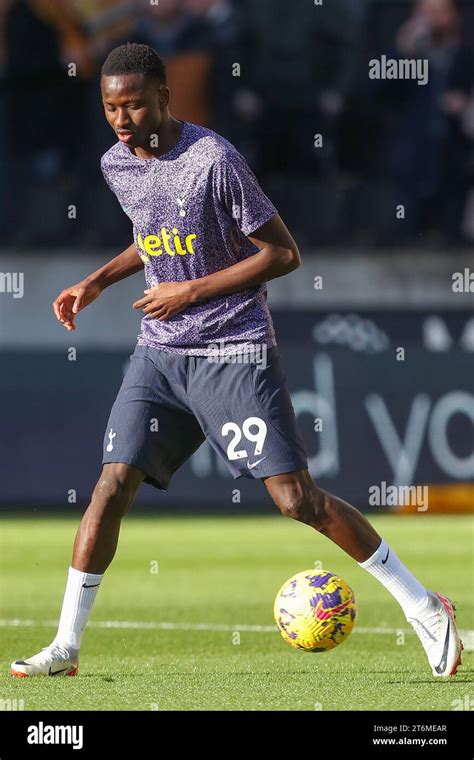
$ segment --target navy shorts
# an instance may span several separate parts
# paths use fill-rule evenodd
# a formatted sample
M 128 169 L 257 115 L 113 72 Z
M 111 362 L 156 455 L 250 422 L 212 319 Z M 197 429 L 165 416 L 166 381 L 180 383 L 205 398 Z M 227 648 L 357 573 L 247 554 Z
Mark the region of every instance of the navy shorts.
M 297 428 L 295 416 L 277 347 L 267 348 L 266 363 L 211 362 L 207 357 L 189 356 L 137 345 L 110 415 L 104 439 L 103 463 L 124 463 L 132 465 L 145 473 L 145 481 L 163 490 L 167 489 L 172 475 L 199 447 L 206 439 L 225 462 L 233 477 L 261 478 L 307 468 L 308 464 L 303 442 Z

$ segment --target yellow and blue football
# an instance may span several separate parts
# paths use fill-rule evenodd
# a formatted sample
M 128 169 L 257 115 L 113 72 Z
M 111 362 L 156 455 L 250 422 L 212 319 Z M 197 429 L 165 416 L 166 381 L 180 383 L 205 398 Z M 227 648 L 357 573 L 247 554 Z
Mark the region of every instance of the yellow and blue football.
M 277 626 L 284 640 L 293 647 L 314 652 L 323 652 L 335 648 L 347 638 L 353 629 L 356 621 L 357 609 L 354 593 L 349 585 L 340 577 L 330 572 L 308 570 L 297 573 L 287 580 L 279 590 L 274 603 L 274 615 Z

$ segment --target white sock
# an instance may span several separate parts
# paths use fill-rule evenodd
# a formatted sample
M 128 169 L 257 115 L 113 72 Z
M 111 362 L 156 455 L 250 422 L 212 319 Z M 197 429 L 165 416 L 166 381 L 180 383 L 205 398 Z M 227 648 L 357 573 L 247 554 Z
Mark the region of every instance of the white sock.
M 419 613 L 428 606 L 429 598 L 427 590 L 402 563 L 390 547 L 382 539 L 381 543 L 375 553 L 365 561 L 358 564 L 365 569 L 387 589 L 400 604 L 406 617 Z
M 61 613 L 58 630 L 53 643 L 59 643 L 74 653 L 79 651 L 84 631 L 99 587 L 104 574 L 97 574 L 85 573 L 70 567 Z

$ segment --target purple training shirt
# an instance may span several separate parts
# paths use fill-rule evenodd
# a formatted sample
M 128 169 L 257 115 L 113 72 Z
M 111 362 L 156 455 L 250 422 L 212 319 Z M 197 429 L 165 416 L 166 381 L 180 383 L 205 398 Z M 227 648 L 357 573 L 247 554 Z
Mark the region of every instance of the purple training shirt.
M 255 254 L 258 250 L 246 236 L 259 228 L 278 212 L 261 189 L 256 178 L 243 157 L 228 141 L 211 130 L 185 121 L 179 141 L 168 153 L 148 160 L 138 158 L 123 142 L 118 142 L 101 158 L 101 166 L 105 179 L 133 223 L 134 239 L 137 250 L 145 264 L 145 279 L 149 288 L 162 282 L 183 281 L 202 277 L 228 267 Z M 215 343 L 239 344 L 239 351 L 254 344 L 276 346 L 275 334 L 268 306 L 266 284 L 235 293 L 202 301 L 164 321 L 145 316 L 142 321 L 138 344 L 179 353 L 201 356 L 216 352 Z M 229 353 L 225 347 L 217 353 Z

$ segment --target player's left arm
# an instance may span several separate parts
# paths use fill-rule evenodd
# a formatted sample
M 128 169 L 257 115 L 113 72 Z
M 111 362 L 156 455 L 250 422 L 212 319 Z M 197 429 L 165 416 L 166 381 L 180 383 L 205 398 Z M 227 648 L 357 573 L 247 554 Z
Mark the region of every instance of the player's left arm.
M 212 274 L 184 282 L 174 282 L 162 283 L 145 292 L 145 297 L 134 303 L 134 308 L 142 308 L 144 313 L 161 320 L 165 320 L 187 307 L 200 301 L 226 295 L 253 287 L 285 275 L 297 269 L 301 263 L 300 253 L 296 243 L 279 215 L 275 214 L 272 218 L 248 236 L 251 242 L 259 249 L 257 253 L 239 262 Z
M 248 237 L 257 248 L 259 252 L 229 267 L 207 276 L 193 280 L 189 282 L 190 290 L 193 303 L 206 299 L 225 295 L 250 288 L 284 275 L 288 274 L 299 267 L 301 263 L 299 249 L 278 213 Z

